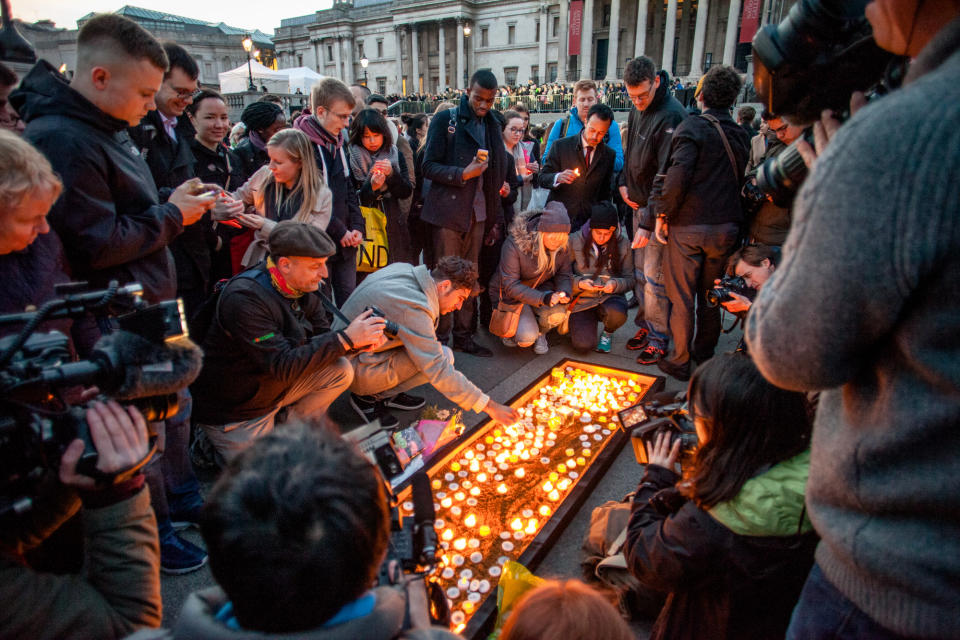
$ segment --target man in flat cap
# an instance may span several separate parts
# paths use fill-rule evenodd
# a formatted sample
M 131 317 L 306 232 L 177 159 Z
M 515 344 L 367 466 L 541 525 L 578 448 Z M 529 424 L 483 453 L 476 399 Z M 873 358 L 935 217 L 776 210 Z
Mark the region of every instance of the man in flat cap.
M 352 351 L 380 346 L 383 342 L 384 320 L 363 311 L 347 327 L 331 333 L 330 320 L 319 296 L 315 294 L 327 273 L 327 258 L 336 252 L 336 245 L 324 231 L 307 224 L 287 221 L 279 223 L 268 238 L 269 256 L 266 261 L 235 276 L 223 289 L 203 341 L 204 367 L 193 387 L 195 420 L 215 449 L 217 461 L 222 464 L 248 445 L 254 439 L 272 430 L 279 410 L 289 406 L 288 413 L 307 421 L 323 418 L 330 404 L 353 382 L 353 367 L 345 355 Z

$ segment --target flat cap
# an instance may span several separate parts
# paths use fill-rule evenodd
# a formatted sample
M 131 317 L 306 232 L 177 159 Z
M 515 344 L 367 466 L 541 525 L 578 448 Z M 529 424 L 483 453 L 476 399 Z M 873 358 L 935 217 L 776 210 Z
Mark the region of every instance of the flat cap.
M 289 220 L 278 223 L 270 234 L 268 240 L 269 252 L 274 258 L 285 257 L 308 257 L 319 258 L 328 257 L 336 253 L 336 245 L 327 233 L 309 224 Z

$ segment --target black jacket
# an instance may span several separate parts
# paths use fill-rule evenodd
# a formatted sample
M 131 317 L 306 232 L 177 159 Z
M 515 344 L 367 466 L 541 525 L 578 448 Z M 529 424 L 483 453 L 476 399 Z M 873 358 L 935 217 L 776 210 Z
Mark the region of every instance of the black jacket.
M 768 198 L 762 204 L 751 220 L 746 221 L 749 225 L 748 233 L 747 235 L 751 242 L 757 242 L 772 246 L 783 246 L 791 225 L 792 215 L 792 207 L 781 207 L 775 204 Z M 747 174 L 747 178 L 755 178 L 763 164 L 769 159 L 777 156 L 788 147 L 774 137 L 769 142 L 767 148 L 759 165 Z
M 240 182 L 241 184 L 247 180 L 261 167 L 269 163 L 269 157 L 266 151 L 257 148 L 248 137 L 244 137 L 237 145 L 233 151 L 240 160 Z
M 485 228 L 486 232 L 503 220 L 499 192 L 505 180 L 507 167 L 505 147 L 502 142 L 502 126 L 495 112 L 489 111 L 482 119 L 485 138 L 483 147 L 470 131 L 469 122 L 475 118 L 467 97 L 463 96 L 458 107 L 452 110 L 456 112 L 456 132 L 450 135 L 451 110 L 443 111 L 433 117 L 428 132 L 423 162 L 423 207 L 421 219 L 434 225 L 464 233 L 469 231 L 474 219 L 473 206 L 477 185 L 482 184 L 486 211 Z M 489 166 L 479 179 L 463 180 L 463 170 L 473 159 L 480 148 L 488 149 Z
M 222 144 L 218 145 L 217 150 L 213 151 L 205 146 L 194 137 L 189 144 L 195 161 L 195 176 L 205 183 L 216 184 L 228 191 L 232 192 L 239 188 L 245 181 L 242 164 L 238 156 Z
M 596 146 L 589 168 L 585 165 L 584 150 L 581 135 L 564 137 L 554 142 L 550 149 L 538 178 L 540 187 L 551 189 L 548 201 L 558 201 L 564 204 L 571 222 L 571 229 L 576 230 L 590 218 L 592 205 L 602 201 L 610 200 L 613 171 L 615 160 L 615 152 L 603 142 Z M 564 170 L 579 168 L 581 176 L 569 184 L 559 184 L 553 187 L 556 174 Z
M 183 231 L 181 213 L 174 204 L 159 204 L 157 190 L 148 167 L 127 133 L 127 123 L 106 114 L 72 89 L 53 67 L 41 59 L 28 74 L 9 99 L 27 124 L 25 138 L 44 153 L 63 182 L 63 192 L 49 213 L 50 223 L 63 241 L 73 277 L 89 281 L 94 287 L 104 287 L 112 278 L 124 283 L 137 282 L 142 284 L 146 299 L 152 302 L 173 298 L 177 289 L 173 258 L 166 246 Z
M 671 138 L 676 128 L 687 116 L 687 112 L 679 101 L 669 93 L 667 72 L 660 71 L 660 84 L 650 105 L 642 112 L 636 109 L 631 110 L 628 119 L 627 139 L 624 143 L 625 164 L 618 181 L 620 186 L 626 185 L 630 199 L 642 207 L 646 207 L 652 193 L 654 180 L 658 172 L 664 172 L 669 162 Z M 650 231 L 654 228 L 656 214 L 649 209 L 640 221 L 640 226 Z
M 315 158 L 318 167 L 323 171 L 332 194 L 333 206 L 327 232 L 337 244 L 338 251 L 332 259 L 350 261 L 356 261 L 357 247 L 343 247 L 339 242 L 347 232 L 355 230 L 365 233 L 366 228 L 355 187 L 349 172 L 345 147 L 332 153 L 322 145 L 314 144 Z
M 510 188 L 510 193 L 505 197 L 501 197 L 501 201 L 503 220 L 503 233 L 500 234 L 500 238 L 503 239 L 506 231 L 509 227 L 515 215 L 515 206 L 523 186 L 523 178 L 517 174 L 514 156 L 508 153 L 506 156 L 507 167 L 507 171 L 505 179 Z
M 743 128 L 737 125 L 726 110 L 707 109 L 704 113 L 718 118 L 732 150 L 737 168 L 736 175 L 719 132 L 711 122 L 701 116 L 688 117 L 677 128 L 672 137 L 669 167 L 664 177 L 658 212 L 662 210 L 671 226 L 714 225 L 726 223 L 743 223 L 743 216 L 739 196 L 750 148 L 750 140 Z
M 309 293 L 296 300 L 284 298 L 272 285 L 265 264 L 262 263 L 232 278 L 220 295 L 218 306 L 202 344 L 204 355 L 203 369 L 191 388 L 194 397 L 193 416 L 199 422 L 216 425 L 260 417 L 275 409 L 290 387 L 309 372 L 328 365 L 346 353 L 335 333 L 328 332 L 330 323 L 320 299 L 315 293 Z
M 648 465 L 634 498 L 624 550 L 629 570 L 644 586 L 669 594 L 650 636 L 651 640 L 679 639 L 744 640 L 782 640 L 792 612 L 813 562 L 813 555 L 818 539 L 813 530 L 797 535 L 742 535 L 735 533 L 691 501 L 685 501 L 673 488 L 679 477 L 671 471 L 656 465 Z M 798 517 L 803 519 L 802 496 L 796 507 Z

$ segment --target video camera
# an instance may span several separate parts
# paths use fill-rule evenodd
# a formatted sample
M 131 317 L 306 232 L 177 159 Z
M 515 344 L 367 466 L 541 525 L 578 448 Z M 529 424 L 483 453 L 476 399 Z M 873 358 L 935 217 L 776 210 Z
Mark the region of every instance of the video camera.
M 152 457 L 152 452 L 132 468 L 109 476 L 96 469 L 98 457 L 84 418 L 85 406 L 73 406 L 66 396 L 71 388 L 93 385 L 105 396 L 138 407 L 148 423 L 168 418 L 178 412 L 177 392 L 191 383 L 200 372 L 202 353 L 189 339 L 181 301 L 173 300 L 150 306 L 143 298 L 140 284 L 122 286 L 112 281 L 107 290 L 87 291 L 86 283 L 72 283 L 56 286 L 57 298 L 44 304 L 39 310 L 0 316 L 0 326 L 26 323 L 19 333 L 0 339 L 0 517 L 29 510 L 37 483 L 50 471 L 56 472 L 63 452 L 75 438 L 85 442 L 85 449 L 76 470 L 104 484 L 122 481 L 144 465 Z M 69 339 L 59 331 L 34 333 L 43 321 L 60 318 L 78 318 L 90 315 L 109 320 L 120 329 L 102 336 L 86 359 L 72 362 Z
M 711 307 L 716 307 L 725 302 L 733 300 L 731 293 L 735 293 L 745 297 L 753 301 L 757 294 L 757 290 L 747 285 L 743 277 L 732 275 L 724 275 L 719 283 L 705 293 L 706 304 Z
M 659 400 L 652 400 L 619 412 L 622 427 L 630 432 L 632 445 L 636 459 L 639 464 L 648 464 L 648 444 L 652 447 L 660 433 L 668 433 L 672 439 L 679 437 L 681 441 L 679 461 L 682 468 L 692 460 L 692 456 L 698 445 L 698 439 L 694 425 L 688 413 L 684 399 L 664 404 Z
M 869 0 L 802 0 L 792 7 L 787 17 L 778 25 L 767 25 L 759 30 L 753 40 L 754 84 L 758 97 L 767 110 L 798 126 L 810 125 L 819 119 L 823 109 L 831 109 L 842 120 L 849 116 L 850 95 L 855 91 L 864 91 L 871 100 L 899 86 L 906 67 L 907 59 L 881 49 L 874 41 L 871 27 L 864 14 Z M 779 206 L 788 207 L 807 174 L 807 168 L 794 143 L 776 157 L 768 160 L 757 172 L 757 185 Z M 813 144 L 812 131 L 807 130 L 801 138 Z

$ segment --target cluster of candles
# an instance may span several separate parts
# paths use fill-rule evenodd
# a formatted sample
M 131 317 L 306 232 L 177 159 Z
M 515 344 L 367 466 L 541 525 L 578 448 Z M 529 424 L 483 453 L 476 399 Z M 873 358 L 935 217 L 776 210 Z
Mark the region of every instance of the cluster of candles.
M 636 403 L 645 389 L 633 380 L 588 372 L 572 366 L 554 368 L 548 379 L 525 395 L 526 403 L 517 409 L 520 417 L 516 423 L 501 427 L 492 423 L 430 472 L 437 516 L 435 523 L 442 550 L 434 578 L 444 587 L 451 609 L 452 628 L 457 634 L 495 586 L 506 562 L 518 558 L 574 486 L 595 455 L 600 452 L 617 426 L 616 410 Z M 412 502 L 402 503 L 405 516 L 412 512 Z

